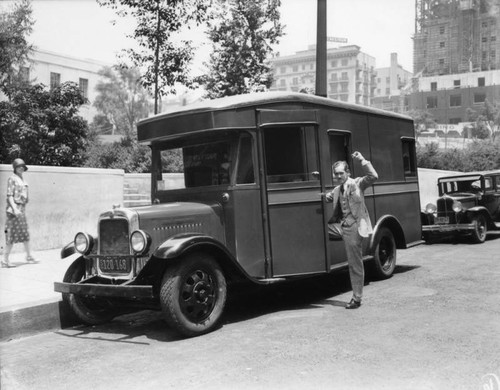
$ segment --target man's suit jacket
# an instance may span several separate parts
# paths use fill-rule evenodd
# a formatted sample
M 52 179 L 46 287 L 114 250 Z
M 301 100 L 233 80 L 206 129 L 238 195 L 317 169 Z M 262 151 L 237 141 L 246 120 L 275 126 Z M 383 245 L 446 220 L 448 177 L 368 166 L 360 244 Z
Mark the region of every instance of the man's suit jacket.
M 358 226 L 358 231 L 361 237 L 366 237 L 373 231 L 368 211 L 365 204 L 364 195 L 364 190 L 372 184 L 379 178 L 370 161 L 364 160 L 361 164 L 365 176 L 356 178 L 348 178 L 344 184 L 344 195 L 347 199 L 351 212 Z M 333 214 L 332 221 L 336 223 L 340 222 L 342 218 L 342 211 L 339 205 L 340 185 L 333 188 Z

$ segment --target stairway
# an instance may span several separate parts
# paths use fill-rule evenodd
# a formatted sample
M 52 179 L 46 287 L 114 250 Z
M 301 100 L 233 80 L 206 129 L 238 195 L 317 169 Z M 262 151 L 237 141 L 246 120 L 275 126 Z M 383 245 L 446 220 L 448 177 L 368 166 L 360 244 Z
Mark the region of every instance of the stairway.
M 130 183 L 124 182 L 123 199 L 124 207 L 131 207 L 142 206 L 151 204 L 151 199 L 149 193 L 141 193 L 138 188 L 130 185 Z

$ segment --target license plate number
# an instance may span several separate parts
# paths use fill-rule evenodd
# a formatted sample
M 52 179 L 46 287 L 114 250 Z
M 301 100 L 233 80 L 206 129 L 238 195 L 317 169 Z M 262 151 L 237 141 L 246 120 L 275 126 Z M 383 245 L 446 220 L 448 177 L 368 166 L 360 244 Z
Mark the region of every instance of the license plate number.
M 99 267 L 102 272 L 123 273 L 130 273 L 131 267 L 131 260 L 124 258 L 100 258 L 99 261 Z
M 449 217 L 436 217 L 435 219 L 435 223 L 438 224 L 448 224 L 449 222 Z

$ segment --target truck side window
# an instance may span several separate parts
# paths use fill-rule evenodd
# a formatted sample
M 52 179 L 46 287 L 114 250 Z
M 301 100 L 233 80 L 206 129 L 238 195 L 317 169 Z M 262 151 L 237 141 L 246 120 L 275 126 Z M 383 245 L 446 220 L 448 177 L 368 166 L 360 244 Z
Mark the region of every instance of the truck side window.
M 265 156 L 267 179 L 269 183 L 297 182 L 318 180 L 312 176 L 312 172 L 317 170 L 317 157 L 314 134 L 314 128 L 310 127 L 292 126 L 286 127 L 274 127 L 265 129 L 264 133 L 265 151 Z
M 415 139 L 408 139 L 404 138 L 406 139 L 402 139 L 402 149 L 403 165 L 405 178 L 409 177 L 413 177 L 417 176 L 416 162 L 415 153 Z
M 250 135 L 246 134 L 240 138 L 238 152 L 238 164 L 236 180 L 236 184 L 250 184 L 255 183 L 254 170 L 253 158 L 252 145 L 252 139 Z

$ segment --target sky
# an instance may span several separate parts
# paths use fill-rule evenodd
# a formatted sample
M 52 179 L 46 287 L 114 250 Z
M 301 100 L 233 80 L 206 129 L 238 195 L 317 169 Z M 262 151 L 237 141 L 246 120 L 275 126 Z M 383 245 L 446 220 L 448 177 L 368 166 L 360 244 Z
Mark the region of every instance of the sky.
M 121 18 L 108 8 L 99 6 L 95 0 L 32 0 L 33 16 L 35 20 L 34 30 L 29 39 L 37 48 L 80 58 L 88 58 L 112 64 L 116 62 L 116 55 L 121 49 L 134 46 L 134 41 L 125 36 L 133 31 L 133 21 Z M 327 0 L 327 36 L 347 38 L 348 43 L 360 46 L 362 51 L 376 58 L 376 67 L 386 67 L 390 65 L 390 55 L 393 51 L 398 54 L 398 61 L 407 71 L 412 71 L 412 35 L 414 31 L 415 0 Z M 276 49 L 282 56 L 306 49 L 316 41 L 317 0 L 282 0 L 281 14 L 286 34 Z M 187 34 L 199 47 L 194 69 L 201 70 L 203 61 L 208 59 L 209 47 L 202 31 L 198 29 Z M 0 7 L 12 4 L 13 0 L 0 0 Z M 329 43 L 330 48 L 340 44 Z

